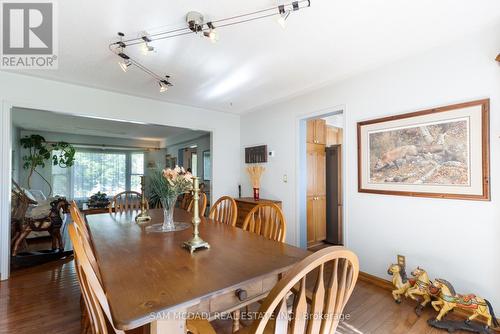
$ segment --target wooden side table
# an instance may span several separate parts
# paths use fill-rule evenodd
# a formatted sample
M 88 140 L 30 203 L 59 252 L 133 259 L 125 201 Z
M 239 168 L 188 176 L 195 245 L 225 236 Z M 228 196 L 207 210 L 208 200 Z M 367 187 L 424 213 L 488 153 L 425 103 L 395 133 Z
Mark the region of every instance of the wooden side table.
M 237 204 L 238 214 L 236 224 L 237 227 L 241 228 L 243 224 L 244 220 L 247 215 L 252 209 L 254 207 L 258 204 L 263 203 L 270 202 L 275 204 L 282 208 L 282 202 L 277 200 L 263 199 L 262 198 L 257 201 L 254 200 L 253 197 L 244 197 L 240 198 L 234 198 Z

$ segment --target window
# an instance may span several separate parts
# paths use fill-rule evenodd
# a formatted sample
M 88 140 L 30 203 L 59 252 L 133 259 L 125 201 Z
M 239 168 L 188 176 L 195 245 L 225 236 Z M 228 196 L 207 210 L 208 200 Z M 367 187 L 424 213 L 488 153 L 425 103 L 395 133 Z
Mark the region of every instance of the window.
M 131 171 L 130 186 L 130 190 L 141 192 L 140 176 L 144 175 L 144 154 L 142 153 L 135 153 L 131 154 Z
M 192 154 L 191 152 L 191 169 L 192 175 L 196 177 L 197 175 L 197 163 L 198 165 L 197 158 L 197 153 L 193 152 Z
M 69 190 L 70 188 L 70 182 L 69 168 L 62 168 L 58 166 L 52 166 L 52 182 L 53 194 L 60 196 L 63 196 L 69 198 L 70 196 Z M 56 153 L 59 154 L 59 152 Z
M 127 190 L 131 190 L 140 191 L 140 177 L 144 172 L 144 154 L 135 152 L 78 150 L 75 155 L 75 164 L 70 168 L 61 168 L 57 166 L 52 166 L 52 175 L 53 193 L 59 195 L 78 200 L 86 199 L 96 192 L 100 191 L 112 196 L 120 192 Z
M 86 198 L 99 191 L 103 192 L 109 195 L 113 195 L 126 190 L 126 155 L 122 153 L 79 152 L 75 154 L 75 163 L 73 167 L 73 197 L 79 199 Z

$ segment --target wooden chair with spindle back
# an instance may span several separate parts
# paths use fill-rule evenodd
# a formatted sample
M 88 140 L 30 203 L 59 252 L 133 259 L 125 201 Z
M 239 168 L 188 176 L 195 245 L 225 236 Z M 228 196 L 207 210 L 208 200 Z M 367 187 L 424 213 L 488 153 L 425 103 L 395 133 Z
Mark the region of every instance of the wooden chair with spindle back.
M 93 303 L 90 299 L 90 294 L 88 284 L 78 269 L 78 255 L 75 251 L 74 255 L 77 275 L 81 285 L 82 295 L 80 301 L 82 312 L 81 316 L 82 332 L 84 334 L 88 332 L 89 328 L 92 328 L 90 333 L 101 333 L 99 325 L 97 312 Z M 88 260 L 97 278 L 101 283 L 101 278 L 94 252 L 92 242 L 88 228 L 83 215 L 79 209 L 75 201 L 72 201 L 70 205 L 70 212 L 73 222 L 77 227 L 77 233 L 79 231 L 80 241 L 87 251 L 86 254 Z
M 112 213 L 114 208 L 115 212 L 123 213 L 123 212 L 131 210 L 141 210 L 141 193 L 134 191 L 125 191 L 119 193 L 115 195 L 109 207 L 109 212 Z M 149 210 L 149 205 L 146 200 L 146 206 Z
M 180 200 L 179 207 L 182 209 L 187 210 L 191 202 L 193 196 L 191 192 L 189 192 L 182 195 L 182 199 Z
M 211 208 L 208 217 L 218 222 L 221 222 L 232 226 L 236 226 L 237 214 L 237 206 L 236 201 L 232 198 L 228 196 L 223 196 L 217 200 Z
M 108 302 L 100 281 L 90 262 L 89 255 L 94 252 L 89 248 L 85 239 L 84 233 L 81 229 L 79 224 L 69 224 L 68 231 L 73 245 L 75 257 L 75 266 L 80 284 L 86 307 L 90 316 L 93 333 L 100 334 L 107 334 L 108 332 L 106 321 L 111 325 L 115 333 L 124 334 L 126 333 L 115 328 L 112 321 Z
M 205 193 L 201 193 L 200 191 L 199 196 L 198 204 L 199 208 L 199 215 L 204 217 L 206 209 L 207 205 L 207 197 Z M 188 212 L 193 212 L 193 208 L 194 198 L 191 198 L 189 205 L 187 209 Z
M 286 234 L 286 221 L 283 213 L 280 207 L 273 203 L 268 202 L 256 205 L 247 215 L 243 223 L 242 229 L 248 231 L 264 236 L 266 238 L 281 242 L 285 242 Z
M 92 334 L 108 334 L 110 328 L 117 334 L 126 334 L 126 332 L 116 329 L 114 325 L 111 317 L 109 305 L 103 288 L 100 274 L 91 240 L 87 239 L 90 235 L 88 228 L 82 214 L 73 200 L 70 209 L 74 224 L 69 224 L 68 231 L 74 248 L 75 266 L 82 293 L 85 309 L 88 313 L 85 318 L 82 314 L 82 320 L 90 322 L 91 329 Z M 199 334 L 216 334 L 207 321 L 202 319 L 188 320 L 186 326 L 189 332 Z M 84 324 L 84 332 L 86 332 Z
M 303 334 L 335 333 L 344 308 L 352 293 L 359 274 L 359 264 L 357 256 L 351 251 L 341 246 L 332 246 L 321 250 L 307 257 L 297 264 L 276 284 L 262 304 L 258 312 L 258 319 L 250 327 L 243 329 L 243 333 L 261 334 L 270 332 L 284 334 L 288 333 Z M 315 279 L 315 285 L 312 291 L 311 305 L 308 305 L 306 294 L 306 278 Z M 287 302 L 290 295 L 294 298 L 291 312 L 293 319 L 289 322 Z M 270 320 L 274 313 L 279 315 L 275 319 Z M 299 288 L 294 291 L 296 284 Z

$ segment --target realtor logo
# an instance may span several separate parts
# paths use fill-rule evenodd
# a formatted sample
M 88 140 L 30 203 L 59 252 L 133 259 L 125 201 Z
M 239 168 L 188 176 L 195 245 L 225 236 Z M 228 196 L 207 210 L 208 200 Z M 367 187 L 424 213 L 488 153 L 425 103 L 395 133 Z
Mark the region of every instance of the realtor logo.
M 48 1 L 37 1 L 23 2 L 15 1 L 4 1 L 1 3 L 2 15 L 2 56 L 0 69 L 53 69 L 57 68 L 57 45 L 55 3 Z

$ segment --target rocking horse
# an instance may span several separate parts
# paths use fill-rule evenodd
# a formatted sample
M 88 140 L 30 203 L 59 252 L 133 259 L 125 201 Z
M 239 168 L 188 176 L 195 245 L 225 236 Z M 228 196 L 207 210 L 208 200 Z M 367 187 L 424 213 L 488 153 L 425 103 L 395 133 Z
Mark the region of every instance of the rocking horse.
M 398 264 L 391 264 L 388 269 L 388 274 L 392 276 L 392 283 L 396 289 L 391 291 L 394 299 L 397 304 L 401 304 L 401 296 L 406 294 L 407 290 L 415 285 L 416 280 L 412 278 L 408 279 L 405 269 L 402 265 Z
M 500 325 L 495 316 L 492 306 L 489 301 L 472 294 L 466 295 L 456 294 L 455 290 L 451 283 L 443 279 L 436 279 L 429 289 L 432 294 L 439 299 L 431 303 L 432 307 L 439 312 L 435 320 L 429 321 L 429 324 L 435 327 L 450 330 L 450 328 L 457 329 L 462 329 L 482 333 L 489 333 L 488 328 L 492 326 L 499 327 Z M 456 307 L 472 311 L 472 313 L 465 322 L 454 322 L 450 321 L 442 323 L 443 318 Z M 470 322 L 479 316 L 483 316 L 487 322 L 487 327 L 483 329 L 479 328 Z
M 419 301 L 418 296 L 424 299 L 423 300 L 415 309 L 416 314 L 420 316 L 424 307 L 431 301 L 429 290 L 431 283 L 427 273 L 424 269 L 418 267 L 411 273 L 415 278 L 415 284 L 406 291 L 405 296 L 412 298 L 414 300 Z
M 32 231 L 45 231 L 50 234 L 52 241 L 52 251 L 59 250 L 62 254 L 64 249 L 60 230 L 63 224 L 63 219 L 62 215 L 69 213 L 69 204 L 64 197 L 59 197 L 53 198 L 46 203 L 40 203 L 30 198 L 22 188 L 14 181 L 12 181 L 13 185 L 12 191 L 11 232 L 12 257 L 16 257 L 19 253 L 20 248 L 25 242 L 25 240 Z

